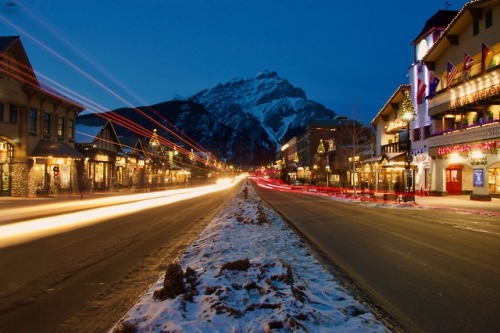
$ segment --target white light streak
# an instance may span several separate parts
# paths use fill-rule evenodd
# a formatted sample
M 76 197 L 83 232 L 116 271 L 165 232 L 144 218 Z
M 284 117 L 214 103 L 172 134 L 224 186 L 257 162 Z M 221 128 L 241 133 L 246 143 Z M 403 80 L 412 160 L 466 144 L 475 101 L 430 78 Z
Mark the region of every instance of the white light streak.
M 74 202 L 75 201 L 40 206 L 6 210 L 12 214 L 17 211 L 46 211 L 51 208 L 71 207 L 88 205 L 91 203 L 108 206 L 36 219 L 4 225 L 0 226 L 0 248 L 3 248 L 23 243 L 56 234 L 103 222 L 109 219 L 123 216 L 139 212 L 156 207 L 169 204 L 226 189 L 234 186 L 237 182 L 200 187 L 124 196 L 118 196 L 104 199 L 89 200 Z

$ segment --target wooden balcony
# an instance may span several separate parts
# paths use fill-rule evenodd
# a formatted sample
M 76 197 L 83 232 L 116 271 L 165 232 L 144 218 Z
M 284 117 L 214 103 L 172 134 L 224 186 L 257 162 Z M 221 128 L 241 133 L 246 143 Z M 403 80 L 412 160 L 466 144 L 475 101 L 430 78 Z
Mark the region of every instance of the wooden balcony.
M 382 154 L 391 153 L 397 153 L 406 152 L 406 142 L 397 142 L 393 143 L 384 145 L 381 146 L 381 152 Z
M 482 124 L 479 123 L 467 126 L 457 129 L 451 129 L 447 131 L 432 134 L 429 140 L 429 147 L 447 146 L 467 142 L 478 142 L 493 139 L 500 139 L 500 120 L 496 120 L 491 122 Z

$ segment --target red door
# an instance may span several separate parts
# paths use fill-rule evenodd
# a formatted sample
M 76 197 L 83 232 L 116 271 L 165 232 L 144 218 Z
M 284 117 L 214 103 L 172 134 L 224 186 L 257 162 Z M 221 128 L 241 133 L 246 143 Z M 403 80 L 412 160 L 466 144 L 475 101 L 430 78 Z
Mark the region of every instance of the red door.
M 447 169 L 446 170 L 446 191 L 451 195 L 457 195 L 462 194 L 462 168 L 460 167 L 451 167 Z

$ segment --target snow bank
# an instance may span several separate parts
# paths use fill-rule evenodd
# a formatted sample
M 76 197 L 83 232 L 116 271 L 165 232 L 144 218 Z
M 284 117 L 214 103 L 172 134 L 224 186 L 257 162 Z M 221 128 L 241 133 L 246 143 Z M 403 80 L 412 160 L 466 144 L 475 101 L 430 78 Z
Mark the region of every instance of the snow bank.
M 233 198 L 219 213 L 194 243 L 187 249 L 178 262 L 184 272 L 185 292 L 174 298 L 161 301 L 153 296 L 160 291 L 165 283 L 163 276 L 148 290 L 114 328 L 114 332 L 128 332 L 127 329 L 135 329 L 139 332 L 264 332 L 275 331 L 318 332 L 385 332 L 389 331 L 367 309 L 347 293 L 338 282 L 311 254 L 302 242 L 277 214 L 263 203 L 250 187 L 248 201 L 239 195 Z

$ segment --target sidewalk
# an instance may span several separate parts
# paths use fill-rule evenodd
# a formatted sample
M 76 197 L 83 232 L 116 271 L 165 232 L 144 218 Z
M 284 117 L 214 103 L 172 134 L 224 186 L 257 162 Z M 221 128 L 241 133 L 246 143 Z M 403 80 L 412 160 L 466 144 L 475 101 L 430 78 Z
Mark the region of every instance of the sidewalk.
M 500 214 L 500 199 L 494 198 L 490 201 L 484 201 L 470 200 L 470 195 L 454 195 L 452 196 L 446 196 L 442 197 L 432 196 L 416 196 L 416 202 L 420 205 L 430 206 L 437 207 L 442 207 L 462 209 L 480 211 L 486 211 L 498 213 Z
M 494 198 L 490 201 L 482 201 L 470 200 L 470 195 L 455 195 L 451 196 L 415 196 L 416 203 L 423 206 L 442 208 L 447 208 L 462 209 L 474 211 L 483 211 L 492 212 L 500 214 L 500 199 Z M 83 200 L 96 199 L 104 197 L 128 195 L 132 195 L 137 193 L 127 189 L 123 189 L 119 191 L 99 192 L 86 192 L 81 195 L 80 193 L 66 194 L 44 198 L 30 198 L 8 197 L 0 197 L 0 211 L 3 207 L 8 208 L 47 204 L 62 201 L 69 201 L 73 200 L 78 201 Z M 382 194 L 376 196 L 377 201 L 383 201 Z

